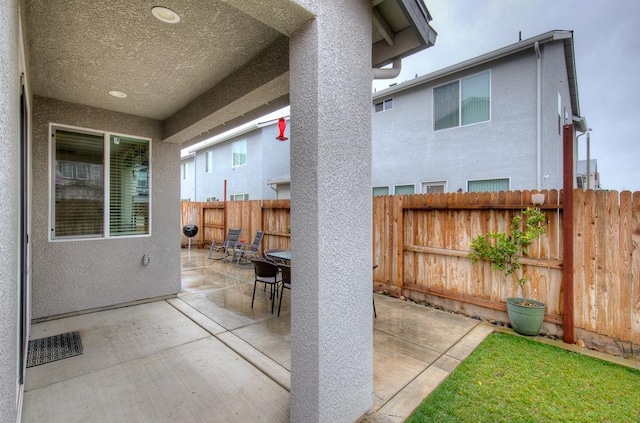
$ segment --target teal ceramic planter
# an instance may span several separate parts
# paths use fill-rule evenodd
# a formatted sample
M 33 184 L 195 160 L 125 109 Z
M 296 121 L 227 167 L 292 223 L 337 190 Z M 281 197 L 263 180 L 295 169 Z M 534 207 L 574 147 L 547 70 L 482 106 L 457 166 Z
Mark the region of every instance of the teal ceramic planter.
M 508 315 L 511 325 L 515 332 L 523 335 L 532 336 L 538 335 L 540 331 L 544 318 L 545 310 L 546 307 L 544 303 L 529 299 L 526 301 L 534 306 L 524 306 L 519 303 L 523 302 L 523 298 L 507 298 L 507 307 Z

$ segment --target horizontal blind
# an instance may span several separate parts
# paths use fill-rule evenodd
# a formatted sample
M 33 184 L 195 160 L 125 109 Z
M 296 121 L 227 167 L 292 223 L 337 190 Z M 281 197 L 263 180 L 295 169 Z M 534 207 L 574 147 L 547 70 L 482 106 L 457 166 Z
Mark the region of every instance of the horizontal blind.
M 488 192 L 509 191 L 509 178 L 502 178 L 500 179 L 469 181 L 468 184 L 468 192 Z
M 110 135 L 109 170 L 109 230 L 110 236 L 139 235 L 149 233 L 149 141 L 127 137 Z
M 72 132 L 54 128 L 53 135 L 55 150 L 54 178 L 55 182 L 54 195 L 54 238 L 76 236 L 102 236 L 104 231 L 103 227 L 104 217 L 104 139 L 102 135 L 82 132 Z

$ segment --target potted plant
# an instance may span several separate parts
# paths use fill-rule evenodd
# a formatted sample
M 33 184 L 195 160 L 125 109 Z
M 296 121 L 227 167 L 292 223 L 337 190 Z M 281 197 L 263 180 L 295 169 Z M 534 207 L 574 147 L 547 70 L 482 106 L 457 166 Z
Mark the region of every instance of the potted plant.
M 525 288 L 528 278 L 523 273 L 519 258 L 527 254 L 526 248 L 537 238 L 545 233 L 547 229 L 542 225 L 545 221 L 545 214 L 538 208 L 527 208 L 522 214 L 512 219 L 509 232 L 491 232 L 475 237 L 471 243 L 472 252 L 467 256 L 475 262 L 482 261 L 490 263 L 492 268 L 504 272 L 507 278 L 514 278 L 519 285 L 522 293 L 522 298 L 507 298 L 507 309 L 512 328 L 517 332 L 524 335 L 538 335 L 543 322 L 545 309 L 545 303 L 526 298 Z

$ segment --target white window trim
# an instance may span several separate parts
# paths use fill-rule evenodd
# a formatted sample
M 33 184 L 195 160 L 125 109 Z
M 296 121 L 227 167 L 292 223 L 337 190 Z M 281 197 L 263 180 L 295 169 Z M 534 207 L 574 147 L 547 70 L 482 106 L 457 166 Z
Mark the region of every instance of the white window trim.
M 49 123 L 48 134 L 48 146 L 49 150 L 48 169 L 48 186 L 49 192 L 48 196 L 49 200 L 48 215 L 48 242 L 65 242 L 88 241 L 115 239 L 140 238 L 152 236 L 152 197 L 152 174 L 153 170 L 152 159 L 152 139 L 147 137 L 75 126 L 55 123 Z M 55 210 L 55 153 L 54 144 L 52 140 L 54 128 L 87 133 L 95 135 L 103 134 L 104 152 L 105 161 L 110 155 L 110 136 L 118 136 L 132 138 L 149 141 L 149 168 L 148 172 L 149 184 L 149 221 L 147 234 L 131 235 L 124 235 L 115 237 L 110 235 L 109 230 L 109 215 L 108 211 L 110 202 L 110 181 L 109 166 L 104 165 L 104 199 L 105 211 L 103 217 L 103 234 L 100 236 L 88 235 L 90 236 L 78 236 L 59 238 L 55 238 L 52 236 L 54 224 Z
M 431 104 L 432 110 L 432 122 L 431 127 L 432 133 L 469 127 L 476 125 L 490 123 L 492 118 L 492 103 L 493 105 L 492 97 L 492 69 L 488 69 L 482 71 L 440 84 L 431 88 L 432 98 Z M 461 81 L 468 78 L 476 76 L 483 73 L 489 73 L 489 97 L 490 101 L 489 112 L 489 118 L 483 121 L 462 125 L 461 100 L 462 92 L 461 85 Z M 458 115 L 458 125 L 456 126 L 435 130 L 435 89 L 452 83 L 457 81 L 459 85 L 459 93 L 458 105 L 460 113 Z
M 247 139 L 240 139 L 242 140 L 237 140 L 233 142 L 232 141 L 231 147 L 232 151 L 231 164 L 232 169 L 240 167 L 245 166 L 248 164 L 248 143 Z M 234 165 L 234 159 L 233 161 L 234 151 L 234 145 L 243 142 L 244 142 L 246 147 L 246 157 L 247 155 L 246 161 L 244 164 Z
M 405 183 L 407 184 L 397 184 L 393 185 L 393 195 L 410 195 L 408 194 L 396 194 L 396 188 L 398 187 L 413 186 L 414 190 L 413 189 L 413 194 L 417 193 L 416 192 L 416 188 L 415 184 L 409 183 Z
M 205 152 L 205 173 L 212 173 L 213 171 L 213 150 L 209 150 Z
M 382 113 L 386 111 L 393 110 L 395 104 L 395 100 L 394 97 L 390 97 L 380 101 L 374 102 L 374 113 Z M 380 104 L 382 104 L 382 110 L 378 111 L 376 111 L 376 106 Z M 387 102 L 391 101 L 391 106 L 387 108 Z
M 372 195 L 374 195 L 373 192 L 374 189 L 377 188 L 387 188 L 387 190 L 388 194 L 386 195 L 391 195 L 391 186 L 387 185 L 375 185 L 377 186 L 372 186 Z
M 508 180 L 508 190 L 511 190 L 512 182 L 511 178 L 510 177 L 502 176 L 504 177 L 499 177 L 481 178 L 467 179 L 466 182 L 466 189 L 468 193 L 469 191 L 469 182 L 474 182 L 489 181 L 501 179 L 505 179 Z
M 424 185 L 439 186 L 443 186 L 444 188 L 444 192 L 447 193 L 448 191 L 448 182 L 445 180 L 434 180 L 432 181 L 421 181 L 420 183 L 421 193 L 427 193 L 422 189 L 426 186 Z
M 231 194 L 230 197 L 230 201 L 248 201 L 249 197 L 249 193 L 244 192 L 246 193 L 241 193 Z M 243 199 L 241 200 L 235 200 L 234 197 L 239 196 L 243 196 Z M 247 198 L 244 198 L 245 197 Z

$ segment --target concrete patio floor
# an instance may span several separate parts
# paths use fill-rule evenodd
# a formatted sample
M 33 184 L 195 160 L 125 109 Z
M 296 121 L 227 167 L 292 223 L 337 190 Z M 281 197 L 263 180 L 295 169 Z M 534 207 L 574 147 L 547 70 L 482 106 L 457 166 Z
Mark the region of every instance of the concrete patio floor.
M 31 330 L 31 340 L 76 330 L 80 332 L 83 350 L 81 355 L 27 369 L 22 421 L 26 423 L 37 422 L 289 422 L 290 378 L 290 291 L 285 290 L 281 316 L 271 314 L 268 293 L 258 289 L 255 306 L 251 308 L 254 269 L 207 259 L 206 250 L 181 250 L 182 268 L 182 292 L 174 298 L 72 316 L 33 324 Z M 361 422 L 403 422 L 427 395 L 494 330 L 493 326 L 471 319 L 376 294 L 377 318 L 374 322 L 374 402 L 372 411 Z

